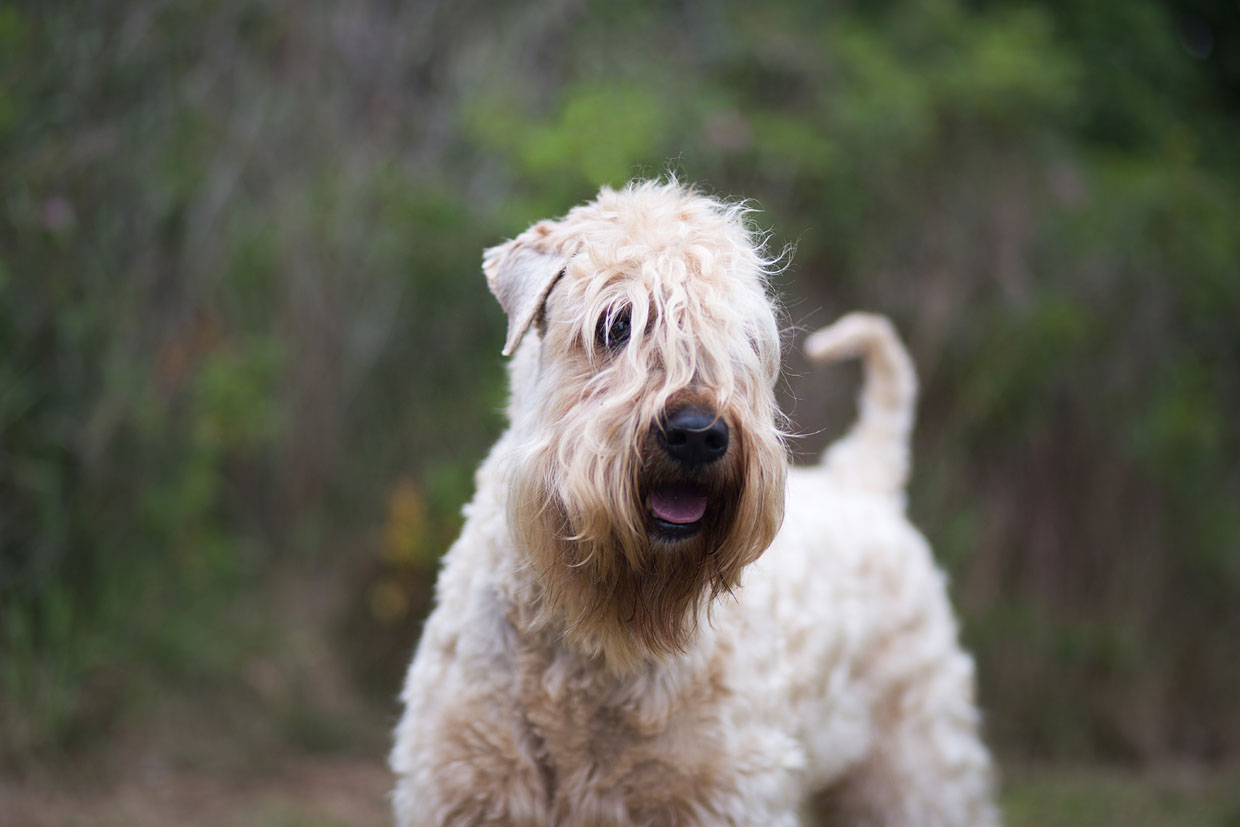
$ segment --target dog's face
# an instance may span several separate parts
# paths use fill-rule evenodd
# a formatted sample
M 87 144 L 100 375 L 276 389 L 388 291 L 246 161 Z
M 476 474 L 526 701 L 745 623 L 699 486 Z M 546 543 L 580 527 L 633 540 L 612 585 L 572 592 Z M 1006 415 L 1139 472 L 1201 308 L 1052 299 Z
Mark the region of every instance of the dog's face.
M 786 463 L 773 391 L 779 368 L 778 325 L 765 289 L 765 269 L 771 265 L 743 221 L 743 210 L 669 185 L 646 183 L 618 192 L 604 189 L 597 200 L 575 209 L 559 222 L 541 222 L 517 238 L 488 252 L 484 264 L 490 285 L 509 316 L 508 354 L 523 341 L 512 368 L 512 451 L 508 459 L 509 517 L 515 541 L 528 552 L 540 584 L 543 615 L 564 625 L 570 641 L 621 669 L 679 648 L 695 626 L 700 606 L 737 583 L 741 570 L 770 544 L 782 520 Z

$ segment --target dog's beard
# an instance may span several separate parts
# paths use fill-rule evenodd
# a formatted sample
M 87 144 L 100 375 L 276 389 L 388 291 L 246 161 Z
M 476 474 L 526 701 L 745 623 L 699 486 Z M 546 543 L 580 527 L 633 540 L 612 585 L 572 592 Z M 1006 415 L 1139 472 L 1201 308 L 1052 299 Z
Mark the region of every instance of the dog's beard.
M 644 660 L 683 651 L 714 599 L 738 586 L 742 570 L 768 547 L 782 522 L 786 463 L 782 445 L 772 429 L 766 440 L 756 439 L 753 432 L 733 429 L 737 435 L 724 458 L 697 472 L 688 472 L 664 455 L 649 432 L 636 440 L 641 449 L 610 453 L 573 450 L 573 442 L 540 445 L 511 466 L 509 516 L 514 540 L 529 559 L 538 625 L 560 634 L 568 644 L 591 656 L 601 657 L 614 671 L 629 671 Z M 649 508 L 650 496 L 660 487 L 688 484 L 706 497 L 706 510 L 695 530 L 670 535 L 660 529 Z

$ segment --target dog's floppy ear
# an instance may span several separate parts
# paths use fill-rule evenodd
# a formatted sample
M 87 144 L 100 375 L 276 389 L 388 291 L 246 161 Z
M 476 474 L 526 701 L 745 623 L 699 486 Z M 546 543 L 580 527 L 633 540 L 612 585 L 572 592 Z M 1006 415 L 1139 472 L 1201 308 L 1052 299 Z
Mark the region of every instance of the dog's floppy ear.
M 484 252 L 483 269 L 490 289 L 497 299 L 508 318 L 508 331 L 503 356 L 512 355 L 528 328 L 540 311 L 552 287 L 567 265 L 572 253 L 566 253 L 550 242 L 549 236 L 554 225 L 550 222 L 540 222 L 509 242 L 490 248 Z

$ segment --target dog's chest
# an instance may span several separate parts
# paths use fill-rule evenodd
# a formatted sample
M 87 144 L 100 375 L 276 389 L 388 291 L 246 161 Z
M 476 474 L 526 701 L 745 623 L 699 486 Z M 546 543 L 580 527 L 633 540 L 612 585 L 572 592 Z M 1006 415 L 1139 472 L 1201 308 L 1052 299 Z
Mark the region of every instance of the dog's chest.
M 592 674 L 588 668 L 552 658 L 520 674 L 518 705 L 536 750 L 549 808 L 555 823 L 605 824 L 660 823 L 695 823 L 703 812 L 725 813 L 738 798 L 756 794 L 747 785 L 764 776 L 785 772 L 790 745 L 786 738 L 758 724 L 737 719 L 735 696 L 720 662 L 697 664 L 677 672 L 655 673 L 622 679 Z

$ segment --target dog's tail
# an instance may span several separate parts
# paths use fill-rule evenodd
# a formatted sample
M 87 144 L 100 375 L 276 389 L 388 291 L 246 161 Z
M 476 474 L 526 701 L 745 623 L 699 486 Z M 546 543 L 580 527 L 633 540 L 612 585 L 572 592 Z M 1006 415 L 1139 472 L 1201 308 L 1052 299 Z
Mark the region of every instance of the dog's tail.
M 805 343 L 805 351 L 812 361 L 821 363 L 860 356 L 863 360 L 864 378 L 859 400 L 859 417 L 849 433 L 829 447 L 822 459 L 827 470 L 873 490 L 900 495 L 908 477 L 911 429 L 914 421 L 917 381 L 913 363 L 889 320 L 882 316 L 865 313 L 852 313 L 810 335 Z

